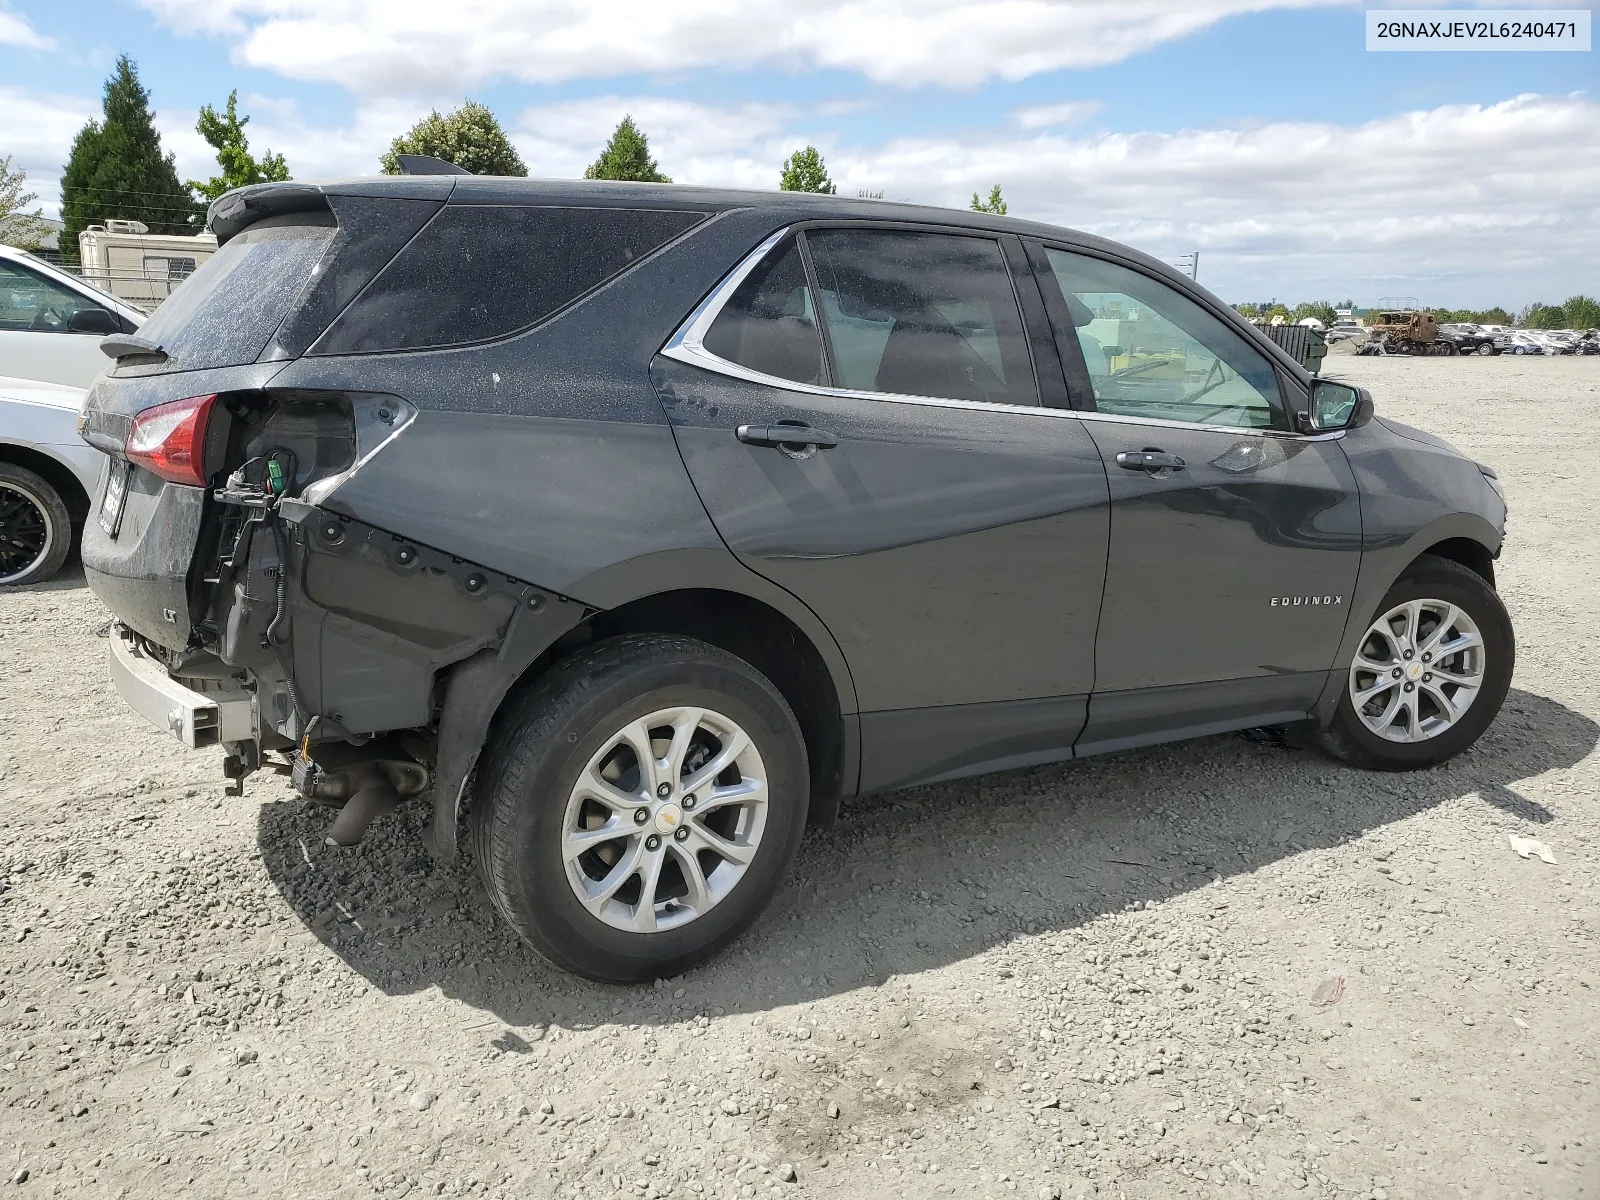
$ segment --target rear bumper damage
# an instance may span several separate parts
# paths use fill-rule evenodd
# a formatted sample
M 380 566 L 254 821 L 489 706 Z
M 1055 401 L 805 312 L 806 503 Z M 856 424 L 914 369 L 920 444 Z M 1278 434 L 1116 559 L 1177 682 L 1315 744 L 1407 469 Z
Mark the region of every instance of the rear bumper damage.
M 223 747 L 225 775 L 236 782 L 263 766 L 292 774 L 301 793 L 313 801 L 345 805 L 329 839 L 340 846 L 358 841 L 372 819 L 407 797 L 433 793 L 429 849 L 440 858 L 454 854 L 458 812 L 494 713 L 516 680 L 558 639 L 591 612 L 585 605 L 300 501 L 283 498 L 255 511 L 257 536 L 235 524 L 225 529 L 211 575 L 210 604 L 197 616 L 190 645 L 181 651 L 149 638 L 147 631 L 118 622 L 111 631 L 111 674 L 118 691 L 135 711 L 193 748 Z
M 172 678 L 163 662 L 147 654 L 138 635 L 122 623 L 114 623 L 110 632 L 110 673 L 114 685 L 129 706 L 159 728 L 170 732 L 191 749 L 256 739 L 256 719 L 253 694 L 242 689 L 223 689 L 210 693 L 200 692 Z

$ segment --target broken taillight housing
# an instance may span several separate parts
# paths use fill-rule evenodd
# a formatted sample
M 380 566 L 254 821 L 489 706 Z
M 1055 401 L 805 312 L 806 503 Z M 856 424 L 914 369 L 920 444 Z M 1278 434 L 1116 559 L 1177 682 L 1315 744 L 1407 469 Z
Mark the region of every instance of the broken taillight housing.
M 216 396 L 212 394 L 182 399 L 154 406 L 135 415 L 125 445 L 125 456 L 132 462 L 171 482 L 200 487 L 206 486 L 204 454 L 207 425 Z

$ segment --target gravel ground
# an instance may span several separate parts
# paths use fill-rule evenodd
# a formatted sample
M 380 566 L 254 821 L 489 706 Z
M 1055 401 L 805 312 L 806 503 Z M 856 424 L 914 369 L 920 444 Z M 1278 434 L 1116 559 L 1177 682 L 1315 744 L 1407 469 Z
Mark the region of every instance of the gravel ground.
M 104 612 L 77 576 L 0 597 L 0 1184 L 0 1194 L 1011 1197 L 1592 1197 L 1600 1195 L 1600 897 L 1596 894 L 1600 588 L 1596 588 L 1600 359 L 1337 359 L 1330 371 L 1374 388 L 1382 412 L 1429 426 L 1501 469 L 1513 512 L 1500 578 L 1522 642 L 1508 707 L 1477 748 L 1443 768 L 1406 777 L 1360 773 L 1262 737 L 1228 736 L 867 799 L 806 845 L 795 877 L 756 932 L 707 967 L 642 988 L 591 986 L 543 969 L 494 918 L 469 861 L 433 867 L 421 849 L 422 806 L 385 818 L 353 852 L 321 844 L 331 811 L 301 805 L 279 780 L 256 777 L 243 799 L 224 796 L 216 754 L 188 752 L 129 713 L 105 682 Z M 1508 834 L 1543 839 L 1555 864 L 1513 854 Z M 1344 978 L 1336 1004 L 1312 1001 L 1330 975 Z

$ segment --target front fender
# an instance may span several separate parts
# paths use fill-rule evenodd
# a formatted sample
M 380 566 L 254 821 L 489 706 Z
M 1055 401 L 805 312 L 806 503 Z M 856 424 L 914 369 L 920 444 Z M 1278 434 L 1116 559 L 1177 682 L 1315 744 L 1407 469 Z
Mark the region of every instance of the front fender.
M 1392 538 L 1375 547 L 1370 542 L 1364 553 L 1339 650 L 1313 714 L 1320 725 L 1331 720 L 1345 683 L 1345 667 L 1351 661 L 1385 594 L 1415 560 L 1433 547 L 1447 541 L 1465 539 L 1481 544 L 1492 557 L 1498 556 L 1503 537 L 1502 532 L 1484 516 L 1463 511 L 1440 516 L 1406 538 Z

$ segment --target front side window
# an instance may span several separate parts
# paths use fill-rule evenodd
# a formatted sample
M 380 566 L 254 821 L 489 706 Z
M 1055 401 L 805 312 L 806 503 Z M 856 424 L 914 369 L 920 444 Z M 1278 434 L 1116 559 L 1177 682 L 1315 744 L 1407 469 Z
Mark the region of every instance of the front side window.
M 790 238 L 745 278 L 718 315 L 702 342 L 706 350 L 719 357 L 765 375 L 819 386 L 826 382 L 823 348 L 801 255 L 794 239 Z
M 0 329 L 11 331 L 67 332 L 71 315 L 80 310 L 98 307 L 92 301 L 66 286 L 10 262 L 0 261 Z
M 987 238 L 874 229 L 819 229 L 805 235 L 816 275 L 823 318 L 833 356 L 834 386 L 853 390 L 1036 406 L 1038 395 L 1018 305 L 999 244 Z
M 1136 271 L 1093 257 L 1050 248 L 1048 255 L 1052 271 L 1062 290 L 1099 411 L 1112 414 L 1242 428 L 1285 428 L 1275 372 L 1267 358 L 1224 322 L 1172 288 Z

